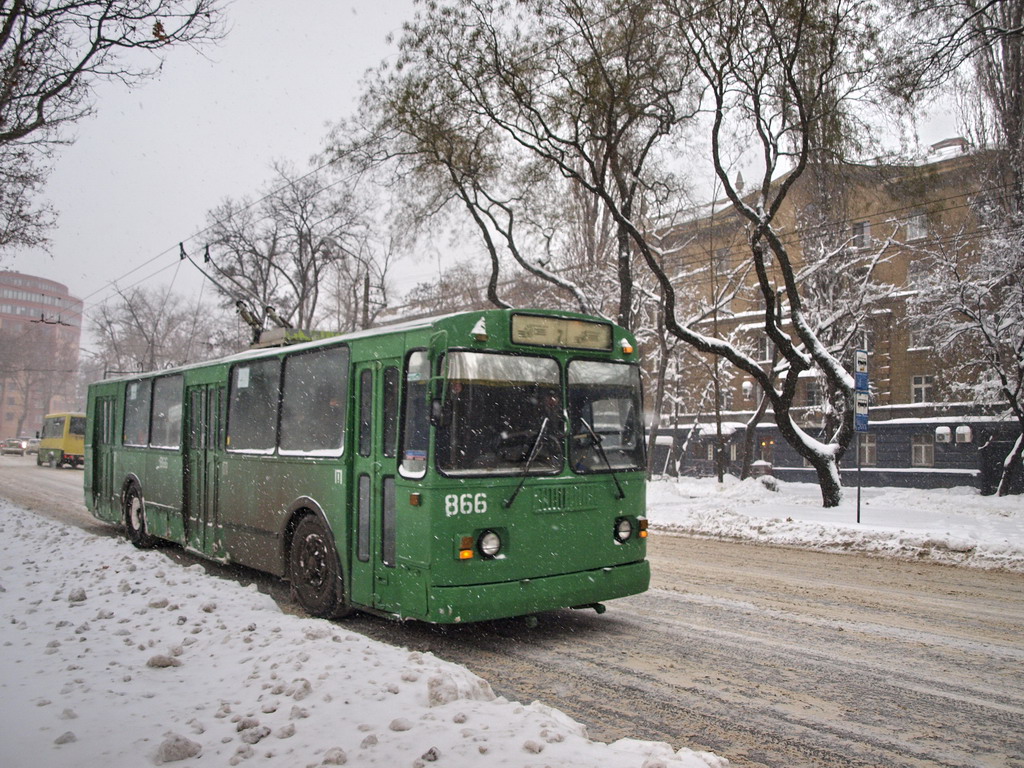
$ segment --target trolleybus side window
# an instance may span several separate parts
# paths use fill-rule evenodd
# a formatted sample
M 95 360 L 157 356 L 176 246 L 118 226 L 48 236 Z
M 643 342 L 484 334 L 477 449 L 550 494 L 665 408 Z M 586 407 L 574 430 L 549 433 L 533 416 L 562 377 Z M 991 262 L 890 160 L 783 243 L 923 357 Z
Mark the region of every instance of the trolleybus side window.
M 372 445 L 372 418 L 373 396 L 373 373 L 371 369 L 366 369 L 361 372 L 360 379 L 360 400 L 358 446 L 358 452 L 360 456 L 366 457 L 370 456 Z
M 404 476 L 414 478 L 423 477 L 425 473 L 429 434 L 429 400 L 430 364 L 427 351 L 419 350 L 411 353 L 407 359 L 405 377 L 406 382 L 403 405 L 402 442 L 400 471 Z
M 631 470 L 644 468 L 644 443 L 640 419 L 641 407 L 639 372 L 636 366 L 593 361 L 576 360 L 569 363 L 568 376 L 569 415 L 571 432 L 570 451 L 570 464 L 576 472 L 584 473 L 614 470 Z
M 129 382 L 126 387 L 125 392 L 124 425 L 123 444 L 130 446 L 148 446 L 149 438 L 150 408 L 151 394 L 151 380 L 145 380 Z
M 369 561 L 370 553 L 370 516 L 371 512 L 370 477 L 363 473 L 358 480 L 357 523 L 357 556 L 360 561 L 365 562 Z
M 228 418 L 227 448 L 232 451 L 272 454 L 276 444 L 279 395 L 279 360 L 275 358 L 249 362 L 235 366 L 232 371 Z
M 396 511 L 395 480 L 393 476 L 384 477 L 383 484 L 382 515 L 381 546 L 381 561 L 385 566 L 392 567 L 396 566 Z
M 114 445 L 113 398 L 107 397 L 97 398 L 97 408 L 95 417 L 97 421 L 96 436 L 97 443 L 101 445 Z M 44 426 L 42 438 L 48 437 L 47 430 L 54 419 L 48 419 Z M 84 429 L 85 419 L 82 419 Z
M 343 451 L 345 410 L 348 376 L 348 349 L 343 346 L 288 356 L 284 363 L 284 383 L 282 404 L 280 448 L 283 454 L 338 456 Z
M 389 367 L 384 370 L 383 381 L 384 392 L 383 407 L 383 450 L 384 456 L 391 458 L 395 457 L 397 452 L 399 377 L 398 367 Z
M 181 442 L 183 377 L 178 375 L 161 377 L 154 380 L 153 387 L 152 415 L 150 433 L 150 445 L 154 447 L 178 449 Z

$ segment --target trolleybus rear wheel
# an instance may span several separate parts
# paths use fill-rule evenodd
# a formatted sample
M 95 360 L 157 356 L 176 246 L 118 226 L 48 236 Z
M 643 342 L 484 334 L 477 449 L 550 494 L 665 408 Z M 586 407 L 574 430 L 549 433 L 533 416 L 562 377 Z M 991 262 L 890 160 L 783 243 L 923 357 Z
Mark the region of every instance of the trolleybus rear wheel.
M 124 497 L 124 512 L 126 536 L 133 545 L 141 549 L 152 548 L 156 543 L 156 539 L 146 532 L 144 504 L 139 488 L 133 484 L 126 491 Z
M 289 553 L 289 577 L 294 596 L 306 612 L 313 616 L 325 618 L 340 618 L 351 611 L 345 602 L 340 566 L 330 530 L 316 515 L 308 515 L 300 520 L 296 528 Z

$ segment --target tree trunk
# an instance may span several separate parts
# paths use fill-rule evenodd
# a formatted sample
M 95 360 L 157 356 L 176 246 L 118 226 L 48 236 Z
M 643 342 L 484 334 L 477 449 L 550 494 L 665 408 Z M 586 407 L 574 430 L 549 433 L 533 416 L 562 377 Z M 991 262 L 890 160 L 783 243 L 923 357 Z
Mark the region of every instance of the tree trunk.
M 842 498 L 842 487 L 837 459 L 816 454 L 808 459 L 816 471 L 822 495 L 823 508 L 833 508 L 840 505 Z
M 1024 431 L 1022 431 L 1015 442 L 1013 447 L 1003 463 L 1003 469 L 997 491 L 997 496 L 1005 496 L 1009 494 L 1012 480 L 1016 472 L 1020 471 L 1024 462 Z
M 740 479 L 744 480 L 751 476 L 751 471 L 757 435 L 756 430 L 767 410 L 768 399 L 762 392 L 757 410 L 747 422 L 744 433 L 743 452 Z
M 660 335 L 660 356 L 656 376 L 655 396 L 652 406 L 653 415 L 650 433 L 648 437 L 648 457 L 647 476 L 649 480 L 654 473 L 655 448 L 660 425 L 660 416 L 664 401 L 665 381 L 668 365 L 669 355 L 664 333 Z

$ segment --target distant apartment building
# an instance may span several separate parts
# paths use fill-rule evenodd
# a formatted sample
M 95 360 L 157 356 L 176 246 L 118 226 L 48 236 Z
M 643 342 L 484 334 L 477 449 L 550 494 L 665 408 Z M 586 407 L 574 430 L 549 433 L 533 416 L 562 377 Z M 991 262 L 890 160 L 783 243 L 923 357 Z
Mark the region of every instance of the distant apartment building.
M 52 280 L 10 271 L 0 271 L 0 438 L 25 435 L 32 436 L 40 429 L 44 415 L 49 412 L 78 410 L 75 394 L 83 304 L 81 300 L 70 295 L 67 286 Z
M 841 357 L 851 369 L 855 348 L 868 351 L 871 390 L 870 429 L 859 438 L 861 477 L 865 485 L 987 486 L 1016 433 L 1015 421 L 1001 416 L 998 408 L 982 408 L 957 396 L 946 363 L 932 348 L 927 332 L 908 319 L 908 299 L 914 290 L 914 277 L 927 263 L 921 256 L 930 240 L 954 236 L 969 239 L 979 228 L 973 213 L 979 200 L 999 189 L 991 174 L 991 156 L 972 152 L 960 139 L 939 143 L 925 162 L 913 165 L 852 165 L 829 169 L 824 178 L 809 171 L 797 181 L 780 213 L 778 229 L 794 261 L 807 263 L 806 249 L 822 248 L 852 253 L 854 257 L 839 261 L 855 271 L 874 258 L 874 281 L 889 286 L 888 294 L 874 302 L 868 318 Z M 709 317 L 704 327 L 719 337 L 747 338 L 752 355 L 770 365 L 771 351 L 761 326 L 766 305 L 752 275 L 737 278 L 736 265 L 751 261 L 745 225 L 729 205 L 721 204 L 685 224 L 675 233 L 677 273 L 690 275 L 679 287 L 680 303 L 707 301 L 737 279 L 743 288 Z M 757 386 L 742 372 L 708 359 L 705 365 L 686 365 L 678 383 L 681 406 L 658 419 L 676 449 L 685 442 L 689 449 L 682 462 L 683 471 L 713 474 L 719 442 L 734 472 L 741 455 L 745 426 L 758 401 Z M 775 474 L 785 479 L 814 481 L 815 473 L 778 434 L 770 413 L 758 425 L 755 458 L 771 465 Z M 809 374 L 800 380 L 796 403 L 801 426 L 812 433 L 823 425 L 823 399 L 817 377 Z M 655 464 L 668 467 L 669 440 L 662 438 Z M 698 394 L 718 390 L 717 409 L 698 402 Z M 842 463 L 849 471 L 857 466 L 859 452 L 852 445 Z

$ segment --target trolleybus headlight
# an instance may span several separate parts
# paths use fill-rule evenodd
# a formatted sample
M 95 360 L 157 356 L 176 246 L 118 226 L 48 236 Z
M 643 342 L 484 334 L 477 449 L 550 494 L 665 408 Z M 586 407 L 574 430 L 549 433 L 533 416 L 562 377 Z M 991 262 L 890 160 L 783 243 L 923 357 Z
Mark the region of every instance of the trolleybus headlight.
M 633 526 L 631 522 L 628 518 L 619 518 L 615 521 L 614 536 L 619 543 L 623 543 L 629 540 L 632 535 L 633 530 Z
M 478 539 L 478 548 L 480 552 L 484 557 L 491 558 L 496 557 L 500 551 L 502 543 L 499 535 L 495 531 L 487 530 L 482 533 Z

